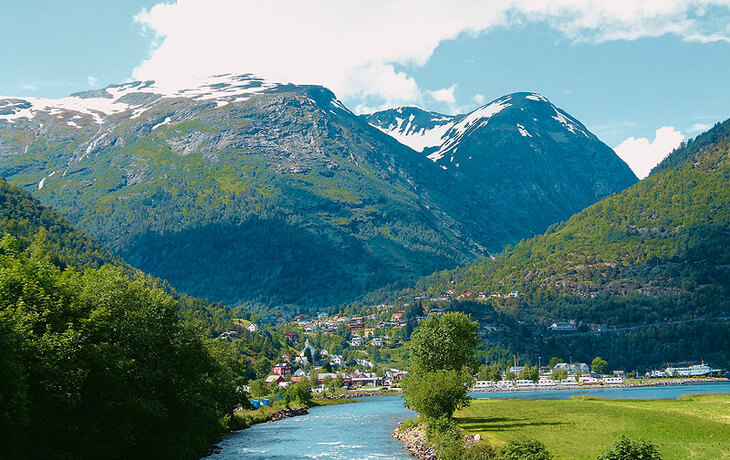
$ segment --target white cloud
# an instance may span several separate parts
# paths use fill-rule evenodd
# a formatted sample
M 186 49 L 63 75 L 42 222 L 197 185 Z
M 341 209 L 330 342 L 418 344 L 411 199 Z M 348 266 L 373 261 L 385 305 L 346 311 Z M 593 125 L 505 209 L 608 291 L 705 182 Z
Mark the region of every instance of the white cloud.
M 704 132 L 708 130 L 714 126 L 712 123 L 695 123 L 697 124 L 693 124 L 689 131 L 690 134 L 700 133 Z
M 90 88 L 94 89 L 98 88 L 98 79 L 92 76 L 88 76 L 87 79 L 87 83 Z
M 154 34 L 150 56 L 134 70 L 133 77 L 142 80 L 153 79 L 177 88 L 198 78 L 220 73 L 254 73 L 275 81 L 320 84 L 333 89 L 340 97 L 359 100 L 368 105 L 391 105 L 419 102 L 425 96 L 416 82 L 405 70 L 424 65 L 440 43 L 463 34 L 479 34 L 494 27 L 533 21 L 545 22 L 573 41 L 598 42 L 673 34 L 688 40 L 703 42 L 729 40 L 726 26 L 730 0 L 642 0 L 613 2 L 594 0 L 454 0 L 417 0 L 350 2 L 331 0 L 272 0 L 263 2 L 251 0 L 179 0 L 175 3 L 161 3 L 148 10 L 142 10 L 135 18 L 145 31 Z
M 672 127 L 663 127 L 656 130 L 655 139 L 652 141 L 646 138 L 638 138 L 630 137 L 614 148 L 619 157 L 626 162 L 637 176 L 641 179 L 645 178 L 649 173 L 653 167 L 660 163 L 671 151 L 678 147 L 685 138 L 683 134 Z
M 39 89 L 37 85 L 32 84 L 28 83 L 23 83 L 19 85 L 19 89 L 26 91 L 36 91 Z
M 485 104 L 486 102 L 486 97 L 482 94 L 476 94 L 473 98 L 472 100 L 477 104 L 480 105 L 480 106 Z
M 438 102 L 442 102 L 450 104 L 454 104 L 456 101 L 455 94 L 456 84 L 452 85 L 452 86 L 433 91 L 426 91 L 432 99 Z

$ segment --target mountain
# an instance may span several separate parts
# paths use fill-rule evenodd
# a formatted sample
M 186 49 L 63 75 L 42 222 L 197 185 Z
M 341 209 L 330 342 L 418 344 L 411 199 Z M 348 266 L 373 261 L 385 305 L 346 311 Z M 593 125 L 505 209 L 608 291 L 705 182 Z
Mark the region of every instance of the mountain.
M 730 186 L 730 123 L 729 119 L 677 150 L 666 161 L 670 166 L 658 169 L 647 178 L 629 189 L 604 199 L 542 235 L 519 243 L 496 259 L 436 275 L 424 281 L 416 290 L 439 294 L 447 289 L 466 290 L 491 294 L 519 291 L 521 295 L 515 298 L 495 298 L 486 302 L 467 302 L 459 308 L 469 308 L 479 315 L 501 312 L 519 323 L 521 345 L 507 338 L 506 343 L 533 354 L 568 356 L 584 361 L 597 355 L 612 356 L 616 366 L 654 365 L 671 362 L 710 360 L 721 366 L 730 366 L 730 328 Z M 546 331 L 551 322 L 571 319 L 581 326 L 574 334 L 551 336 Z
M 63 99 L 0 98 L 0 175 L 29 192 L 132 265 L 166 280 L 184 293 L 217 301 L 261 307 L 322 308 L 356 299 L 368 291 L 412 280 L 437 270 L 454 267 L 501 250 L 504 246 L 529 236 L 634 180 L 616 169 L 624 164 L 606 147 L 589 134 L 571 135 L 562 124 L 553 125 L 544 136 L 559 139 L 526 152 L 509 147 L 498 162 L 493 151 L 474 153 L 473 172 L 444 163 L 453 156 L 459 165 L 461 151 L 479 143 L 477 134 L 500 126 L 489 105 L 462 118 L 420 114 L 419 123 L 451 123 L 449 139 L 461 139 L 460 151 L 452 148 L 442 162 L 431 160 L 354 115 L 325 87 L 274 84 L 250 75 L 218 75 L 184 89 L 171 89 L 154 82 L 135 82 L 77 94 Z M 491 144 L 510 147 L 517 140 L 505 129 L 503 141 L 486 136 Z M 514 95 L 498 104 L 507 108 L 516 104 Z
M 472 196 L 492 205 L 499 215 L 509 215 L 508 224 L 521 237 L 542 233 L 549 225 L 563 220 L 602 198 L 633 185 L 638 180 L 627 165 L 610 149 L 577 120 L 539 94 L 522 92 L 507 95 L 464 115 L 448 116 L 412 107 L 389 110 L 368 115 L 364 118 L 371 124 L 397 140 L 422 152 L 437 165 L 466 186 Z

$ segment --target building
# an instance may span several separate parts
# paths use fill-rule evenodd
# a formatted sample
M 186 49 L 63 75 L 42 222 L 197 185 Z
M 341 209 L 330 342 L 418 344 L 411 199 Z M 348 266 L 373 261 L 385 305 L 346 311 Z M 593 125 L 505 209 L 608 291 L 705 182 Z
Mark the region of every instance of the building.
M 276 374 L 282 376 L 284 376 L 291 375 L 292 371 L 292 370 L 288 363 L 284 362 L 285 363 L 279 363 L 273 366 L 271 370 L 272 374 Z
M 548 329 L 554 332 L 569 332 L 576 331 L 577 327 L 574 321 L 566 322 L 568 321 L 558 321 L 551 324 Z
M 375 347 L 382 347 L 383 345 L 383 338 L 381 337 L 373 337 L 371 340 L 371 345 Z
M 351 346 L 356 347 L 362 346 L 363 342 L 363 338 L 356 334 L 355 333 L 352 337 L 351 342 Z
M 259 328 L 258 327 L 255 323 L 250 323 L 246 328 L 249 332 L 254 333 L 258 332 Z
M 273 375 L 269 375 L 265 380 L 265 385 L 268 387 L 272 385 L 282 386 L 286 386 L 286 380 L 283 376 L 275 374 Z
M 363 329 L 364 327 L 364 319 L 361 317 L 352 317 L 349 321 L 349 326 L 351 330 L 358 329 Z

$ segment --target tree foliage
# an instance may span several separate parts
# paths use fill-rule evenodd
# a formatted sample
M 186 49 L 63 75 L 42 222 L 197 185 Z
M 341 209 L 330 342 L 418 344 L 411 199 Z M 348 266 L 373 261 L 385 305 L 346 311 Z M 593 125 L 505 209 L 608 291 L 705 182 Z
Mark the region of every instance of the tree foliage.
M 459 370 L 471 364 L 475 348 L 480 342 L 476 335 L 478 324 L 462 313 L 456 312 L 449 312 L 439 316 L 434 316 L 421 322 L 411 337 L 410 349 L 411 357 L 410 364 L 412 372 L 443 370 Z
M 124 269 L 107 265 L 83 271 L 59 267 L 40 242 L 19 253 L 17 241 L 7 236 L 2 239 L 0 250 L 0 358 L 2 366 L 0 412 L 2 458 L 192 458 L 204 452 L 212 438 L 220 432 L 223 418 L 245 400 L 235 389 L 241 384 L 239 365 L 225 344 L 203 339 L 198 329 L 179 320 L 177 300 L 142 276 L 132 278 Z

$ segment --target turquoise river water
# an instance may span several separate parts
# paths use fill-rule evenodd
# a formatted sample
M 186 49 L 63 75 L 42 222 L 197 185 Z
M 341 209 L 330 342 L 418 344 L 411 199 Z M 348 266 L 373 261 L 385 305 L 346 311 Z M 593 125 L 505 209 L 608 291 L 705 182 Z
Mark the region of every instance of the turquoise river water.
M 306 459 L 406 459 L 411 458 L 398 442 L 390 438 L 390 433 L 399 422 L 415 414 L 403 406 L 402 398 L 397 396 L 363 398 L 356 403 L 312 408 L 308 415 L 286 419 L 281 421 L 256 425 L 248 429 L 229 434 L 219 443 L 220 451 L 206 458 L 213 460 Z M 493 393 L 473 393 L 474 398 L 566 399 L 579 395 L 591 395 L 609 398 L 630 399 L 671 399 L 687 394 L 712 393 L 730 393 L 730 383 L 717 383 L 653 387 L 590 389 Z

